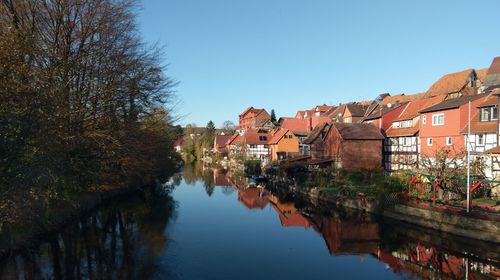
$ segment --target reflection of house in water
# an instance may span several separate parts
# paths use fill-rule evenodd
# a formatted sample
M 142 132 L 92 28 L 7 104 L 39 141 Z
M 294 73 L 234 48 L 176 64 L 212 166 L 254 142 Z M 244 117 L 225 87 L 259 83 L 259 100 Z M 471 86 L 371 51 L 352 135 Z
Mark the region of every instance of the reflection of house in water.
M 261 188 L 250 188 L 246 189 L 238 189 L 238 200 L 248 208 L 251 209 L 264 209 L 267 205 L 268 201 L 266 196 L 265 193 L 265 189 Z
M 223 169 L 215 169 L 213 170 L 214 184 L 217 186 L 233 186 L 233 185 L 226 175 L 227 173 L 227 171 Z
M 314 229 L 322 236 L 325 241 L 330 253 L 333 255 L 342 254 L 361 254 L 376 253 L 378 250 L 378 246 L 380 239 L 379 228 L 379 224 L 374 222 L 358 221 L 351 219 L 343 220 L 337 217 L 312 216 L 311 219 L 314 225 Z
M 381 250 L 375 255 L 392 269 L 396 272 L 403 272 L 426 279 L 483 279 L 494 279 L 500 277 L 500 269 L 493 265 L 477 262 L 479 261 L 468 260 L 466 257 L 453 255 L 449 253 L 440 251 L 432 246 L 428 247 L 418 244 L 406 247 L 406 249 L 390 252 Z M 467 274 L 467 265 L 469 266 L 468 275 Z
M 278 214 L 282 227 L 302 227 L 307 228 L 312 227 L 308 219 L 302 215 L 299 211 L 295 206 L 293 202 L 282 202 L 275 196 L 269 193 L 268 198 L 272 206 Z

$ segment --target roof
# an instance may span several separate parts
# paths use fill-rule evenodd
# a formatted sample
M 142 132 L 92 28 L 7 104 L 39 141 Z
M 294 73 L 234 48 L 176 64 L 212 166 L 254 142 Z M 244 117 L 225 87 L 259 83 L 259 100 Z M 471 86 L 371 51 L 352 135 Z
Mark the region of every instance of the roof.
M 497 133 L 497 128 L 498 122 L 496 121 L 482 122 L 479 120 L 480 116 L 480 110 L 476 110 L 471 118 L 471 124 L 470 133 Z M 477 106 L 479 108 L 489 106 L 498 105 L 498 96 L 492 95 L 491 94 L 486 97 L 484 102 Z M 467 134 L 469 130 L 467 123 L 462 130 L 462 134 Z
M 484 152 L 486 154 L 500 154 L 500 146 L 497 146 Z
M 338 117 L 339 114 L 343 114 L 346 107 L 346 104 L 341 104 L 329 113 L 325 113 L 325 116 L 330 117 L 328 118 L 334 119 L 338 118 Z
M 363 117 L 367 108 L 368 107 L 363 105 L 350 103 L 351 104 L 346 104 L 347 109 L 348 109 L 351 114 L 352 117 Z
M 216 148 L 219 147 L 224 147 L 229 140 L 234 136 L 231 135 L 216 135 L 214 141 L 214 145 Z
M 496 133 L 497 131 L 497 127 L 498 123 L 497 121 L 481 122 L 479 119 L 479 112 L 476 112 L 471 118 L 471 125 L 470 132 L 473 133 Z M 462 134 L 468 134 L 469 129 L 468 128 L 468 124 L 466 124 L 464 128 L 461 130 Z
M 443 101 L 445 97 L 446 96 L 437 96 L 432 98 L 422 99 L 416 101 L 410 102 L 404 110 L 394 121 L 409 120 L 414 118 L 418 116 L 420 111 Z
M 425 98 L 433 97 L 442 95 L 446 95 L 450 93 L 454 93 L 459 92 L 467 85 L 469 76 L 474 72 L 474 69 L 468 69 L 466 70 L 449 74 L 443 76 L 431 86 L 425 94 Z
M 296 118 L 282 118 L 280 124 L 282 128 L 288 129 L 294 132 L 306 132 L 310 131 L 310 127 L 309 120 Z
M 321 133 L 324 129 L 328 129 L 331 127 L 331 123 L 322 123 L 313 129 L 309 135 L 303 142 L 305 144 L 310 144 L 314 142 L 321 134 Z
M 490 66 L 487 74 L 484 81 L 483 85 L 485 86 L 486 90 L 491 89 L 496 87 L 500 87 L 500 56 L 494 58 L 491 65 Z
M 261 145 L 268 144 L 272 137 L 273 136 L 269 133 L 263 133 L 255 131 L 251 129 L 250 128 L 243 136 L 243 137 L 245 144 L 250 145 L 254 144 L 258 145 L 260 144 Z M 261 138 L 261 137 L 265 137 L 266 138 Z
M 297 118 L 303 119 L 305 112 L 306 111 L 297 111 L 296 115 L 296 119 Z
M 457 98 L 449 99 L 443 101 L 437 104 L 420 111 L 420 113 L 425 113 L 429 112 L 445 110 L 457 108 L 463 105 L 468 103 L 469 101 L 473 101 L 486 96 L 486 94 L 479 94 L 475 95 L 467 96 Z
M 285 129 L 281 129 L 277 131 L 276 131 L 269 142 L 270 145 L 274 145 L 279 143 L 279 141 L 291 130 Z
M 416 135 L 419 131 L 419 125 L 415 125 L 411 127 L 399 128 L 393 128 L 392 126 L 388 129 L 387 129 L 385 133 L 387 137 L 393 137 L 408 136 L 412 136 Z
M 393 105 L 395 104 L 408 102 L 417 100 L 422 99 L 425 93 L 417 93 L 419 94 L 414 94 L 410 95 L 400 94 L 392 96 L 388 96 L 383 99 L 380 104 L 384 106 L 388 105 L 389 104 Z
M 322 105 L 318 105 L 313 108 L 314 111 L 318 110 L 319 112 L 323 113 L 327 111 L 332 107 L 334 106 L 330 106 L 328 105 L 324 104 Z
M 495 106 L 498 105 L 498 96 L 496 95 L 491 94 L 485 98 L 484 102 L 483 102 L 477 106 L 478 108 L 483 107 Z
M 243 139 L 239 133 L 235 133 L 235 134 L 231 136 L 231 137 L 226 143 L 226 145 L 233 145 L 237 143 L 241 143 Z
M 243 110 L 243 113 L 239 115 L 239 117 L 243 117 L 249 113 L 253 113 L 254 117 L 257 116 L 263 112 L 265 112 L 265 109 L 257 109 L 253 107 L 251 107 L 247 108 L 244 112 Z M 267 114 L 267 111 L 266 112 Z
M 347 140 L 382 140 L 386 138 L 381 134 L 380 129 L 375 126 L 371 124 L 363 123 L 333 123 L 333 125 L 337 130 L 342 138 L 342 139 Z
M 484 82 L 486 77 L 489 70 L 489 68 L 481 68 L 483 69 L 476 70 L 476 75 L 479 80 L 483 82 Z
M 389 106 L 387 105 L 379 106 L 375 109 L 374 109 L 370 115 L 364 117 L 363 120 L 369 120 L 376 119 L 381 117 L 385 114 L 390 112 L 400 107 L 405 104 L 396 104 L 394 105 Z M 404 103 L 406 104 L 407 102 Z
M 331 106 L 330 109 L 329 109 L 325 112 L 321 115 L 328 117 L 339 107 L 337 106 Z

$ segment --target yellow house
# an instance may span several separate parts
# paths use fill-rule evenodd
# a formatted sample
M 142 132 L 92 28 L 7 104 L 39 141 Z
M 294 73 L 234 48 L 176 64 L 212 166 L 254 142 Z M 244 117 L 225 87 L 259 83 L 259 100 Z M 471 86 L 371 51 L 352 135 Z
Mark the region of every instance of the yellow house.
M 280 129 L 272 132 L 272 137 L 269 144 L 271 151 L 271 160 L 280 160 L 300 154 L 299 153 L 299 141 L 297 137 L 290 130 L 286 129 Z

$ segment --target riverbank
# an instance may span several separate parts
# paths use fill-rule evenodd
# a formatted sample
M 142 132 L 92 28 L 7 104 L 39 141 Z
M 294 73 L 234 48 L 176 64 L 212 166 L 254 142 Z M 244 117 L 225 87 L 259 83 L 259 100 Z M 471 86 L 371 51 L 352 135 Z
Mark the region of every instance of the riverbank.
M 444 209 L 425 207 L 409 202 L 404 202 L 395 197 L 387 197 L 380 201 L 369 200 L 367 197 L 359 197 L 355 198 L 339 195 L 316 189 L 304 189 L 294 186 L 288 188 L 290 192 L 313 203 L 326 203 L 341 208 L 346 208 L 371 213 L 382 217 L 400 221 L 451 234 L 468 238 L 490 242 L 500 243 L 500 216 L 488 215 L 473 212 L 468 214 L 451 212 Z

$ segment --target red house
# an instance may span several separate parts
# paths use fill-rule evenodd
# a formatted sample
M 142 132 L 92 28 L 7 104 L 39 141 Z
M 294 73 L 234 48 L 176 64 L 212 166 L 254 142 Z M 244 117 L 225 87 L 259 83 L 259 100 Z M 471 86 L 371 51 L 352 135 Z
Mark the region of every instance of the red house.
M 466 126 L 468 121 L 469 101 L 471 104 L 471 116 L 474 112 L 474 109 L 485 100 L 488 94 L 476 94 L 467 96 L 449 99 L 420 111 L 420 127 L 421 155 L 425 157 L 434 157 L 437 151 L 447 147 L 453 149 L 457 154 L 465 149 L 465 138 L 461 130 Z
M 264 109 L 257 109 L 253 107 L 248 107 L 243 113 L 239 115 L 239 124 L 238 129 L 241 130 L 256 129 L 260 127 L 262 125 L 270 121 L 271 117 L 268 112 Z

